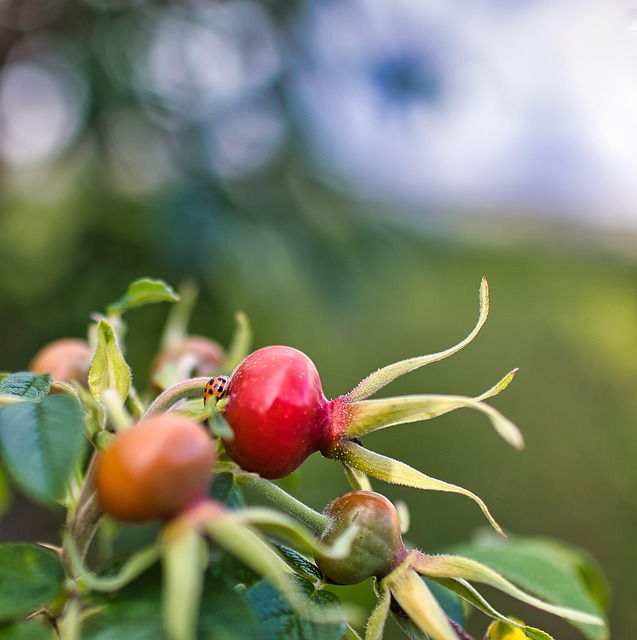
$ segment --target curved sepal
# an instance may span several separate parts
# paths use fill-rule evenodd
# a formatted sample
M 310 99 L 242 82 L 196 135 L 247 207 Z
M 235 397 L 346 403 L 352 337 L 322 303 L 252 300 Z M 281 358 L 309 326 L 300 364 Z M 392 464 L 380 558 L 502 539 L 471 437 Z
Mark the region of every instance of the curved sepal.
M 426 395 L 414 395 L 357 401 L 348 405 L 348 421 L 341 437 L 360 437 L 374 431 L 395 425 L 431 419 L 460 408 L 469 408 L 482 412 L 490 421 L 497 433 L 508 443 L 517 449 L 522 449 L 524 445 L 523 437 L 516 425 L 491 406 L 482 401 L 495 395 L 505 389 L 512 380 L 517 370 L 509 373 L 493 387 L 480 396 L 473 398 L 463 396 L 430 394 Z
M 486 321 L 489 310 L 489 289 L 487 281 L 483 276 L 479 292 L 479 318 L 474 328 L 465 339 L 449 349 L 436 353 L 407 359 L 384 367 L 364 378 L 357 386 L 344 396 L 345 401 L 356 401 L 364 399 L 372 395 L 385 386 L 401 376 L 429 364 L 446 358 L 456 353 L 471 342 L 476 336 Z
M 415 571 L 410 568 L 408 564 L 403 564 L 388 576 L 383 581 L 401 607 L 416 626 L 426 633 L 433 640 L 458 640 L 458 637 L 442 608 L 425 583 Z
M 346 464 L 369 476 L 388 482 L 425 490 L 430 490 L 460 494 L 470 498 L 477 503 L 490 523 L 497 532 L 504 536 L 503 530 L 493 517 L 482 499 L 467 489 L 430 477 L 406 464 L 364 448 L 352 441 L 341 441 L 333 445 L 329 453 L 329 457 Z
M 332 545 L 326 545 L 319 542 L 313 532 L 296 520 L 279 511 L 262 507 L 248 507 L 234 513 L 233 517 L 236 522 L 241 522 L 261 528 L 271 529 L 300 545 L 312 553 L 316 552 L 335 560 L 346 558 L 350 553 L 352 543 L 359 531 L 357 525 L 350 525 Z
M 497 572 L 477 561 L 459 556 L 444 555 L 434 556 L 419 553 L 412 562 L 412 566 L 420 573 L 431 578 L 457 578 L 482 583 L 498 589 L 506 594 L 534 607 L 574 622 L 599 626 L 604 626 L 604 620 L 597 615 L 563 606 L 554 605 L 529 594 L 516 586 Z

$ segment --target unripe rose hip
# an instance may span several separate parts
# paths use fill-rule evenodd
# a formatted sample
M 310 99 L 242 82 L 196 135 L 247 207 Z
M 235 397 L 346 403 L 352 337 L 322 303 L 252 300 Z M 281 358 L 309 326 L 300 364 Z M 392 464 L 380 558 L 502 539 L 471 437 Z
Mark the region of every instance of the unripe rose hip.
M 199 424 L 188 418 L 174 414 L 165 414 L 142 421 L 124 432 L 119 433 L 99 457 L 96 478 L 97 497 L 102 509 L 113 518 L 124 523 L 140 523 L 154 520 L 171 518 L 206 496 L 214 472 L 215 454 L 214 443 L 209 435 Z
M 357 584 L 372 576 L 383 578 L 399 565 L 408 553 L 402 539 L 398 514 L 392 503 L 382 495 L 374 492 L 358 490 L 350 492 L 338 498 L 328 505 L 325 513 L 330 519 L 330 524 L 321 537 L 321 542 L 331 546 L 353 523 L 360 529 L 353 541 L 349 555 L 345 558 L 336 559 L 316 553 L 314 555 L 317 566 L 328 578 L 339 584 Z
M 28 368 L 31 372 L 39 374 L 50 374 L 54 382 L 69 382 L 76 381 L 87 386 L 88 380 L 88 374 L 92 357 L 92 352 L 87 342 L 76 338 L 62 338 L 46 345 L 34 356 Z

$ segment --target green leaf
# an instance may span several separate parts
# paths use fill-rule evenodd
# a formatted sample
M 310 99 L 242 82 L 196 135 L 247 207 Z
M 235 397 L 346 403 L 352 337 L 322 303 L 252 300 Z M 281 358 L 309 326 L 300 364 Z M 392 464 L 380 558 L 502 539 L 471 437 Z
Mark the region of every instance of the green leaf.
M 585 575 L 597 575 L 596 571 L 584 555 L 563 545 L 552 544 L 548 541 L 521 539 L 514 538 L 497 545 L 491 542 L 464 545 L 455 547 L 454 551 L 461 555 L 484 564 L 528 591 L 557 606 L 578 610 L 599 617 L 603 617 L 597 598 L 588 590 Z M 607 637 L 608 631 L 605 626 L 586 624 L 575 621 L 574 623 L 590 640 L 600 640 Z M 583 570 L 589 573 L 583 573 L 582 567 L 591 567 Z M 601 578 L 595 577 L 597 583 Z
M 308 579 L 316 583 L 324 581 L 324 577 L 321 571 L 309 560 L 304 556 L 293 549 L 284 545 L 277 544 L 276 546 L 278 550 L 292 568 L 294 569 L 297 574 L 301 574 Z
M 97 606 L 97 614 L 91 617 L 85 622 L 82 636 L 83 640 L 164 640 L 169 638 L 163 625 L 161 605 L 162 574 L 157 564 L 152 568 L 114 596 L 94 598 L 93 604 Z M 258 623 L 249 605 L 242 594 L 234 590 L 212 574 L 206 574 L 198 624 L 197 638 L 204 640 L 212 639 L 217 640 L 260 640 L 261 636 Z
M 476 336 L 486 321 L 489 310 L 489 290 L 487 280 L 483 276 L 479 292 L 479 318 L 474 328 L 466 338 L 454 346 L 446 350 L 433 354 L 411 358 L 384 367 L 371 374 L 363 380 L 351 391 L 345 397 L 349 402 L 365 399 L 402 375 L 434 362 L 444 359 L 456 353 L 471 342 Z
M 51 627 L 39 621 L 33 620 L 26 620 L 24 621 L 14 622 L 4 625 L 0 625 L 0 640 L 57 640 L 58 636 Z
M 503 536 L 503 531 L 489 511 L 484 501 L 467 489 L 430 477 L 406 464 L 364 448 L 353 441 L 340 441 L 331 448 L 329 457 L 348 465 L 371 477 L 395 484 L 399 484 L 425 490 L 430 490 L 461 494 L 472 499 L 479 505 L 487 519 L 496 531 Z
M 235 317 L 236 321 L 236 328 L 229 345 L 223 365 L 224 371 L 231 373 L 244 358 L 248 355 L 252 341 L 252 332 L 251 327 L 246 315 L 242 312 L 238 312 Z
M 4 408 L 0 413 L 0 448 L 7 470 L 15 482 L 32 498 L 48 502 L 57 500 L 63 496 L 67 481 L 79 456 L 82 452 L 84 443 L 84 417 L 80 403 L 74 397 L 57 394 L 39 401 L 27 400 Z
M 106 320 L 101 319 L 97 327 L 97 346 L 89 372 L 89 389 L 96 400 L 101 401 L 103 392 L 109 389 L 116 389 L 122 404 L 128 395 L 131 385 L 131 371 L 122 354 L 112 327 Z
M 224 472 L 216 475 L 211 489 L 210 496 L 231 509 L 237 509 L 245 507 L 245 500 L 242 491 L 233 474 L 228 472 Z
M 450 619 L 460 625 L 464 625 L 464 617 L 461 600 L 456 594 L 437 583 L 421 576 L 434 596 Z
M 63 595 L 66 575 L 58 555 L 53 551 L 34 544 L 18 543 L 8 543 L 0 545 L 0 621 L 20 618 L 48 605 Z
M 36 399 L 41 399 L 48 395 L 52 381 L 51 374 L 46 374 L 40 375 L 28 372 L 17 372 L 6 377 L 0 381 L 0 395 L 15 395 L 23 398 Z
M 160 280 L 148 279 L 139 279 L 130 284 L 126 293 L 117 301 L 107 306 L 107 314 L 121 314 L 130 309 L 148 304 L 167 301 L 172 302 L 179 300 L 179 297 L 172 287 Z
M 245 592 L 245 596 L 251 605 L 256 616 L 261 622 L 263 634 L 263 640 L 340 640 L 344 637 L 346 626 L 343 613 L 343 622 L 330 622 L 322 623 L 317 621 L 316 608 L 322 608 L 329 609 L 331 614 L 340 602 L 334 594 L 324 591 L 317 591 L 310 582 L 301 578 L 296 578 L 300 591 L 303 595 L 307 608 L 312 608 L 312 620 L 303 617 L 303 612 L 291 606 L 267 580 L 261 580 Z

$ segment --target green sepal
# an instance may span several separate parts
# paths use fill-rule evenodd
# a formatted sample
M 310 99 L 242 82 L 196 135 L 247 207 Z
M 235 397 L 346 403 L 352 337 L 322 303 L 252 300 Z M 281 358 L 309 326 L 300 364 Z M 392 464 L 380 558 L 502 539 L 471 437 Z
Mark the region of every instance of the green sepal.
M 160 559 L 161 555 L 159 546 L 155 545 L 142 549 L 131 555 L 116 572 L 103 575 L 96 575 L 85 568 L 72 542 L 67 540 L 66 545 L 78 583 L 95 592 L 112 593 L 117 592 L 136 579 L 151 567 Z
M 223 370 L 230 374 L 237 366 L 249 353 L 252 341 L 252 330 L 248 319 L 244 312 L 239 311 L 235 316 L 236 326 L 226 353 L 226 357 L 223 364 Z
M 348 402 L 362 400 L 372 395 L 385 386 L 399 377 L 426 365 L 446 358 L 456 353 L 471 342 L 476 336 L 487 319 L 489 308 L 489 290 L 487 280 L 483 276 L 479 292 L 479 318 L 474 328 L 466 338 L 454 346 L 446 350 L 433 354 L 411 358 L 386 366 L 369 375 L 364 379 L 343 398 Z
M 395 425 L 430 419 L 461 408 L 469 408 L 482 412 L 488 417 L 497 433 L 508 443 L 518 449 L 524 448 L 524 440 L 519 430 L 512 422 L 491 406 L 482 401 L 500 392 L 511 382 L 517 369 L 508 374 L 493 387 L 477 398 L 449 395 L 414 395 L 357 401 L 347 404 L 347 424 L 341 437 L 360 437 L 374 431 Z
M 313 531 L 303 525 L 297 520 L 279 511 L 263 507 L 248 507 L 235 514 L 236 521 L 256 526 L 262 529 L 268 529 L 298 545 L 302 548 L 313 553 L 317 552 L 328 558 L 335 559 L 344 559 L 349 555 L 352 543 L 360 531 L 355 524 L 348 526 L 333 544 L 328 546 L 318 541 Z
M 162 610 L 165 626 L 169 640 L 195 640 L 199 608 L 203 587 L 206 550 L 204 541 L 199 532 L 192 528 L 181 528 L 177 531 L 172 531 L 169 524 L 161 538 L 161 549 L 163 572 Z
M 460 494 L 470 498 L 479 505 L 485 516 L 496 531 L 504 536 L 502 529 L 493 517 L 482 499 L 467 489 L 430 477 L 408 465 L 404 463 L 382 455 L 365 448 L 352 441 L 341 441 L 333 445 L 329 453 L 329 457 L 346 464 L 369 476 L 388 482 L 425 490 L 430 490 Z
M 177 296 L 176 304 L 172 305 L 169 312 L 160 341 L 161 349 L 169 349 L 175 346 L 188 336 L 188 327 L 193 310 L 196 303 L 199 291 L 198 286 L 192 281 L 186 281 L 179 286 Z
M 390 610 L 391 598 L 391 594 L 388 586 L 382 582 L 377 582 L 376 586 L 377 602 L 368 619 L 366 627 L 365 640 L 382 640 L 387 619 Z
M 486 615 L 496 620 L 500 620 L 517 628 L 521 629 L 530 640 L 553 640 L 552 636 L 541 630 L 519 623 L 515 618 L 505 616 L 492 607 L 478 591 L 464 579 L 438 578 L 432 578 L 441 585 L 457 594 L 460 597 Z
M 40 375 L 26 371 L 11 374 L 0 380 L 0 395 L 7 395 L 16 396 L 21 398 L 37 400 L 46 397 L 49 393 L 52 382 L 51 374 L 44 374 Z
M 83 411 L 77 399 L 71 396 L 58 394 L 39 400 L 25 400 L 4 408 L 0 413 L 0 448 L 7 472 L 26 494 L 39 501 L 52 502 L 62 498 L 74 466 L 83 451 L 85 441 Z
M 66 576 L 61 560 L 55 552 L 38 545 L 23 543 L 0 543 L 0 621 L 14 620 L 23 617 L 51 604 L 63 595 Z
M 604 637 L 605 620 L 597 614 L 567 606 L 553 604 L 534 596 L 519 588 L 496 571 L 484 564 L 473 559 L 460 556 L 443 555 L 433 556 L 422 554 L 417 554 L 412 561 L 412 565 L 420 573 L 430 578 L 458 579 L 481 583 L 491 586 L 524 603 L 563 618 L 569 621 L 583 625 L 594 625 L 602 630 L 600 638 Z
M 103 393 L 108 389 L 114 389 L 119 397 L 122 405 L 128 395 L 132 381 L 131 371 L 122 354 L 113 328 L 106 320 L 101 319 L 97 326 L 97 346 L 91 364 L 89 372 L 89 389 L 96 400 L 101 401 Z
M 434 640 L 458 640 L 455 632 L 444 611 L 426 584 L 415 571 L 410 568 L 409 564 L 404 563 L 385 578 L 383 582 L 389 589 L 395 599 L 414 624 Z
M 108 315 L 120 315 L 130 309 L 153 303 L 164 302 L 174 302 L 180 299 L 178 295 L 168 284 L 161 280 L 157 280 L 144 278 L 135 281 L 130 284 L 125 294 L 117 301 L 108 305 L 106 310 Z
M 558 541 L 538 538 L 522 538 L 514 537 L 505 541 L 495 540 L 492 536 L 484 535 L 473 543 L 454 546 L 454 552 L 482 563 L 528 591 L 555 605 L 583 611 L 604 620 L 603 605 L 608 601 L 608 585 L 601 571 L 593 559 L 586 553 Z M 590 640 L 603 640 L 608 634 L 607 627 L 573 621 L 574 625 Z

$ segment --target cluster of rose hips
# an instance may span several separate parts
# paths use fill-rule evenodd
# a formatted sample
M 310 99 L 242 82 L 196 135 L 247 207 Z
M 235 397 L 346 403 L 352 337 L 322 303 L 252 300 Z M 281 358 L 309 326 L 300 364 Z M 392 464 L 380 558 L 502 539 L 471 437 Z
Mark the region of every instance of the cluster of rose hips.
M 392 600 L 433 640 L 467 637 L 448 619 L 419 576 L 453 580 L 467 575 L 502 589 L 533 604 L 545 604 L 521 592 L 489 570 L 462 559 L 442 560 L 405 547 L 397 509 L 384 496 L 371 490 L 367 476 L 411 486 L 460 493 L 475 499 L 496 529 L 501 532 L 482 501 L 467 490 L 430 477 L 402 463 L 363 448 L 358 439 L 369 432 L 392 425 L 431 418 L 464 406 L 484 412 L 500 435 L 519 449 L 524 444 L 517 428 L 483 400 L 501 392 L 513 378 L 514 371 L 480 397 L 426 395 L 370 400 L 369 396 L 404 373 L 451 355 L 471 341 L 487 318 L 488 290 L 484 280 L 480 290 L 480 318 L 472 333 L 458 345 L 440 353 L 398 362 L 373 373 L 347 394 L 330 400 L 325 397 L 317 369 L 305 354 L 288 346 L 270 346 L 254 351 L 229 370 L 232 360 L 216 342 L 197 336 L 186 336 L 165 348 L 155 362 L 151 388 L 160 393 L 141 418 L 122 427 L 94 458 L 89 482 L 98 506 L 97 517 L 103 512 L 119 522 L 134 524 L 157 520 L 164 521 L 171 540 L 179 530 L 203 529 L 215 536 L 218 522 L 231 522 L 224 507 L 208 497 L 216 466 L 221 456 L 227 469 L 244 476 L 255 474 L 265 482 L 284 477 L 297 469 L 309 455 L 316 452 L 342 463 L 354 489 L 330 503 L 313 532 L 316 540 L 311 545 L 316 565 L 331 582 L 353 585 L 374 576 L 378 582 L 379 603 L 368 623 L 366 638 L 379 638 Z M 93 351 L 85 341 L 65 340 L 50 345 L 32 361 L 31 371 L 50 374 L 57 383 L 74 381 L 86 387 Z M 199 415 L 182 407 L 184 401 L 197 397 L 204 402 Z M 346 540 L 347 552 L 333 550 Z M 249 553 L 241 558 L 250 563 Z

